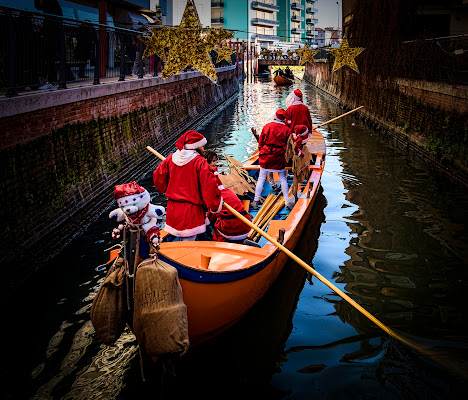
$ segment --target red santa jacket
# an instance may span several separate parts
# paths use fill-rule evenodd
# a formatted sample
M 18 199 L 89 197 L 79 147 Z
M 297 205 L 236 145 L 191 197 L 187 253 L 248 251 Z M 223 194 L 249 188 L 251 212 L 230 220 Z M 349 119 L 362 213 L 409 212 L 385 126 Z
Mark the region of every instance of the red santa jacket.
M 157 167 L 153 174 L 154 186 L 169 199 L 166 210 L 166 224 L 164 229 L 175 236 L 186 237 L 195 235 L 206 231 L 205 218 L 205 208 L 217 214 L 221 209 L 223 200 L 214 175 L 211 171 L 207 162 L 204 158 L 198 155 L 185 165 L 179 166 L 172 161 L 172 155 L 170 155 Z
M 285 155 L 287 141 L 291 131 L 284 123 L 274 121 L 266 124 L 263 128 L 259 138 L 259 163 L 262 168 L 273 170 L 280 170 L 284 169 L 286 164 Z
M 292 122 L 288 123 L 291 130 L 297 125 L 304 125 L 312 132 L 312 121 L 310 112 L 307 106 L 303 104 L 293 104 L 287 108 L 286 113 L 286 118 Z
M 218 214 L 208 213 L 208 218 L 214 227 L 213 234 L 213 240 L 224 242 L 229 241 L 241 241 L 247 238 L 247 236 L 251 228 L 226 209 L 224 207 Z M 235 193 L 231 190 L 220 185 L 223 200 L 250 221 L 252 220 L 252 217 L 246 212 L 242 203 Z

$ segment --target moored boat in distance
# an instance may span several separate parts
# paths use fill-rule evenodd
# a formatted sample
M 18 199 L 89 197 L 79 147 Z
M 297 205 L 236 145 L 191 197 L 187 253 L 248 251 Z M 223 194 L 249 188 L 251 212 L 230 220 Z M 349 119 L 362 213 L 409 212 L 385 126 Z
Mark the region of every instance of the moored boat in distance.
M 275 83 L 278 85 L 289 85 L 294 83 L 294 80 L 287 78 L 284 77 L 279 74 L 277 74 L 274 78 Z
M 278 276 L 289 257 L 272 244 L 252 231 L 250 245 L 211 241 L 162 241 L 159 251 L 159 259 L 176 268 L 183 295 L 183 300 L 187 308 L 188 330 L 191 346 L 196 345 L 212 338 L 226 330 L 238 321 L 262 298 Z M 281 237 L 282 244 L 289 250 L 293 250 L 312 211 L 320 185 L 325 159 L 326 148 L 324 139 L 318 131 L 314 131 L 306 145 L 312 157 L 309 179 L 301 183 L 296 202 L 291 211 L 286 208 L 281 194 L 276 195 L 270 184 L 266 183 L 262 195 L 266 199 L 259 210 L 247 210 L 254 217 L 253 222 L 273 238 Z M 255 179 L 259 171 L 258 156 L 255 154 L 243 164 L 237 162 L 236 170 L 248 180 Z M 169 235 L 162 229 L 162 237 L 168 239 Z M 246 210 L 249 202 L 247 193 L 245 197 Z M 274 178 L 278 183 L 279 177 L 274 173 Z M 288 182 L 290 186 L 292 178 L 288 177 Z

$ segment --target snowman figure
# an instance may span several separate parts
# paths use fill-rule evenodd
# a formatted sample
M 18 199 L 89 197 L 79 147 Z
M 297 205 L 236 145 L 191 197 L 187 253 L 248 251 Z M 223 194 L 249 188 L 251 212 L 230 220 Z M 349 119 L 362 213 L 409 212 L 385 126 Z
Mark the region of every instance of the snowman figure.
M 161 206 L 157 206 L 150 203 L 151 198 L 148 191 L 134 181 L 121 185 L 114 186 L 114 196 L 119 207 L 109 213 L 109 218 L 114 219 L 118 222 L 126 220 L 134 224 L 140 225 L 146 237 L 147 241 L 155 246 L 159 245 L 161 241 L 159 228 L 156 224 L 157 220 L 165 214 L 165 208 Z M 118 227 L 113 229 L 112 236 L 115 240 L 119 238 L 124 227 L 121 223 Z

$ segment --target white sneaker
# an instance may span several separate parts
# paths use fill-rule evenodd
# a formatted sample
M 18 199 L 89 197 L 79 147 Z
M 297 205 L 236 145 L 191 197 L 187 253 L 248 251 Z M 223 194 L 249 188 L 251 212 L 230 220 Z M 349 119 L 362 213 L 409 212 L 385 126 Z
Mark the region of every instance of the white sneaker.
M 57 87 L 50 83 L 47 83 L 43 85 L 38 88 L 40 90 L 56 89 Z
M 292 196 L 290 197 L 285 201 L 286 207 L 287 209 L 292 210 L 293 206 L 294 207 L 296 200 L 295 202 L 295 198 L 296 197 Z

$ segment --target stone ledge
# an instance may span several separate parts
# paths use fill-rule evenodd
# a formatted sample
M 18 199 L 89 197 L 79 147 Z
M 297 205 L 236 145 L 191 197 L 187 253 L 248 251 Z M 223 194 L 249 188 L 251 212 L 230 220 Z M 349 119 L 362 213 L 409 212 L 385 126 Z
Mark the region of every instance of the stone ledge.
M 189 71 L 173 75 L 165 79 L 161 77 L 152 77 L 122 81 L 114 81 L 103 83 L 96 85 L 90 84 L 83 86 L 53 91 L 28 94 L 11 98 L 0 98 L 0 118 L 31 112 L 51 107 L 107 96 L 156 86 L 174 82 L 203 77 L 205 76 L 197 71 Z M 216 72 L 220 73 L 231 70 L 236 68 L 236 65 L 226 67 L 216 68 Z
M 428 92 L 432 92 L 462 99 L 467 100 L 468 98 L 468 87 L 451 85 L 443 83 L 437 82 L 432 82 L 417 80 L 413 80 L 397 78 L 395 80 L 398 85 L 404 87 L 408 87 L 423 90 Z

